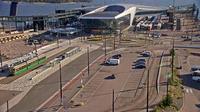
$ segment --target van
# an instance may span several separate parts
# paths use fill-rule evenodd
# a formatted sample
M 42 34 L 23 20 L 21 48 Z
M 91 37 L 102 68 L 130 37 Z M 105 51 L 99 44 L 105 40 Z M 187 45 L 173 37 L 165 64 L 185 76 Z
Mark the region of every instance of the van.
M 120 64 L 120 60 L 119 59 L 115 59 L 111 58 L 107 60 L 106 63 L 107 64 L 112 65 L 116 65 Z

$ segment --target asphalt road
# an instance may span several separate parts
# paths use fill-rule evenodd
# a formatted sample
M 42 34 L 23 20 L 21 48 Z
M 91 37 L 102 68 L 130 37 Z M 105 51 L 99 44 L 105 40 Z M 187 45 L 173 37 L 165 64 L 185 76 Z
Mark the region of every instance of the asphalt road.
M 181 76 L 180 76 L 183 81 L 184 91 L 184 102 L 182 110 L 182 112 L 189 112 L 187 111 L 195 112 L 199 112 L 200 108 L 200 89 L 199 82 L 192 80 L 192 76 L 190 72 L 190 68 L 194 65 L 200 65 L 200 62 L 196 60 L 200 60 L 200 57 L 198 56 L 194 56 L 189 53 L 192 52 L 200 52 L 200 50 L 198 49 L 178 49 L 177 52 L 178 53 L 180 62 L 183 68 L 181 71 Z
M 112 91 L 114 88 L 115 92 L 115 111 L 141 111 L 146 105 L 146 89 L 144 85 L 144 84 L 146 80 L 146 73 L 147 71 L 143 69 L 132 69 L 132 68 L 134 64 L 133 62 L 137 59 L 138 53 L 137 55 L 137 51 L 142 51 L 143 48 L 139 47 L 141 48 L 130 48 L 130 49 L 123 52 L 120 65 L 116 66 L 103 66 L 100 71 L 98 71 L 94 78 L 90 81 L 86 87 L 82 89 L 79 93 L 74 99 L 75 102 L 84 102 L 84 106 L 72 108 L 68 109 L 68 111 L 73 112 L 110 112 L 112 107 L 111 103 L 112 99 Z M 156 59 L 150 59 L 150 66 L 152 66 L 150 72 L 150 101 L 153 106 L 155 99 L 157 95 L 156 93 L 155 86 L 160 57 L 156 57 L 161 55 L 158 51 L 154 57 Z M 111 75 L 111 74 L 115 74 L 116 78 L 117 79 L 105 79 Z
M 59 71 L 57 71 L 50 76 L 42 81 L 37 85 L 33 87 L 29 93 L 16 105 L 12 108 L 11 107 L 10 112 L 31 112 L 33 111 L 45 101 L 57 91 L 59 90 Z M 87 54 L 84 54 L 78 58 L 70 63 L 63 67 L 62 70 L 63 85 L 73 78 L 76 75 L 84 68 L 87 66 Z M 96 50 L 91 52 L 90 55 L 90 63 L 102 54 L 105 52 L 101 49 L 103 48 L 100 48 Z

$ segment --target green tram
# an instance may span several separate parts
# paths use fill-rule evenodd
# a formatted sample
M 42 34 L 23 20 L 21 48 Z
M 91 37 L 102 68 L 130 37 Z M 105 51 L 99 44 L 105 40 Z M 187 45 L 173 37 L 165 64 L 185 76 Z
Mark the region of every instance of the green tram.
M 41 58 L 40 58 L 32 62 L 28 63 L 24 63 L 24 64 L 12 67 L 9 67 L 10 76 L 19 75 L 21 75 L 29 72 L 43 65 L 47 62 L 47 57 L 46 56 Z

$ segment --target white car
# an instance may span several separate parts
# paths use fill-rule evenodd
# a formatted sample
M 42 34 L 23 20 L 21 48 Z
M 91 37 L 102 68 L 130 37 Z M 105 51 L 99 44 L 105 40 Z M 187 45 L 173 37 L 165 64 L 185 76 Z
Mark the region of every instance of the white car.
M 106 64 L 113 65 L 119 65 L 120 63 L 120 59 L 115 59 L 111 58 L 107 60 L 106 63 Z
M 200 81 L 200 70 L 197 70 L 193 72 L 192 74 L 193 76 L 192 75 L 192 80 L 196 81 Z

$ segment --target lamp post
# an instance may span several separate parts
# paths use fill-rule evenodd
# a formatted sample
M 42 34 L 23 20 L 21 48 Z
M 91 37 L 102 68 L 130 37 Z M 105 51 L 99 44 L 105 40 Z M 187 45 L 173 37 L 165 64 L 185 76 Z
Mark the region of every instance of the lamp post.
M 0 48 L 0 58 L 1 68 L 3 65 L 3 63 L 1 50 Z
M 172 74 L 172 82 L 174 79 L 174 58 L 175 52 L 174 45 L 175 43 L 174 42 L 174 38 L 173 36 L 173 40 L 172 44 L 173 42 L 172 46 L 171 57 L 172 55 L 172 60 L 171 64 L 172 64 L 171 70 Z
M 169 73 L 167 73 L 166 78 L 167 83 L 166 87 L 167 85 L 166 92 L 166 97 L 168 100 L 169 94 L 169 78 L 171 78 L 171 74 Z
M 112 112 L 114 112 L 114 90 L 113 88 L 112 95 Z
M 37 48 L 35 40 L 34 42 L 34 45 L 35 53 L 38 61 L 39 58 Z M 38 63 L 39 65 L 39 60 Z
M 147 102 L 146 112 L 148 112 L 149 108 L 149 70 L 148 68 L 147 79 L 147 86 L 146 84 L 147 88 L 147 101 L 146 104 Z
M 107 52 L 106 47 L 106 43 L 107 45 L 106 41 L 106 37 L 104 37 L 104 50 L 105 48 L 104 52 L 105 60 L 106 61 Z
M 60 35 L 58 31 L 56 36 L 57 38 L 56 37 L 57 40 L 57 46 L 59 49 L 59 37 Z
M 9 112 L 9 101 L 7 99 L 6 105 L 7 111 L 5 112 Z
M 89 57 L 90 59 L 89 52 L 89 47 L 87 47 L 87 61 L 88 73 L 88 77 L 90 74 L 90 68 L 89 64 L 90 62 Z
M 59 75 L 60 81 L 59 79 L 60 85 L 60 105 L 62 105 L 63 100 L 62 102 L 63 97 L 62 84 L 62 75 L 61 66 L 61 62 L 59 62 L 59 73 L 60 71 Z

